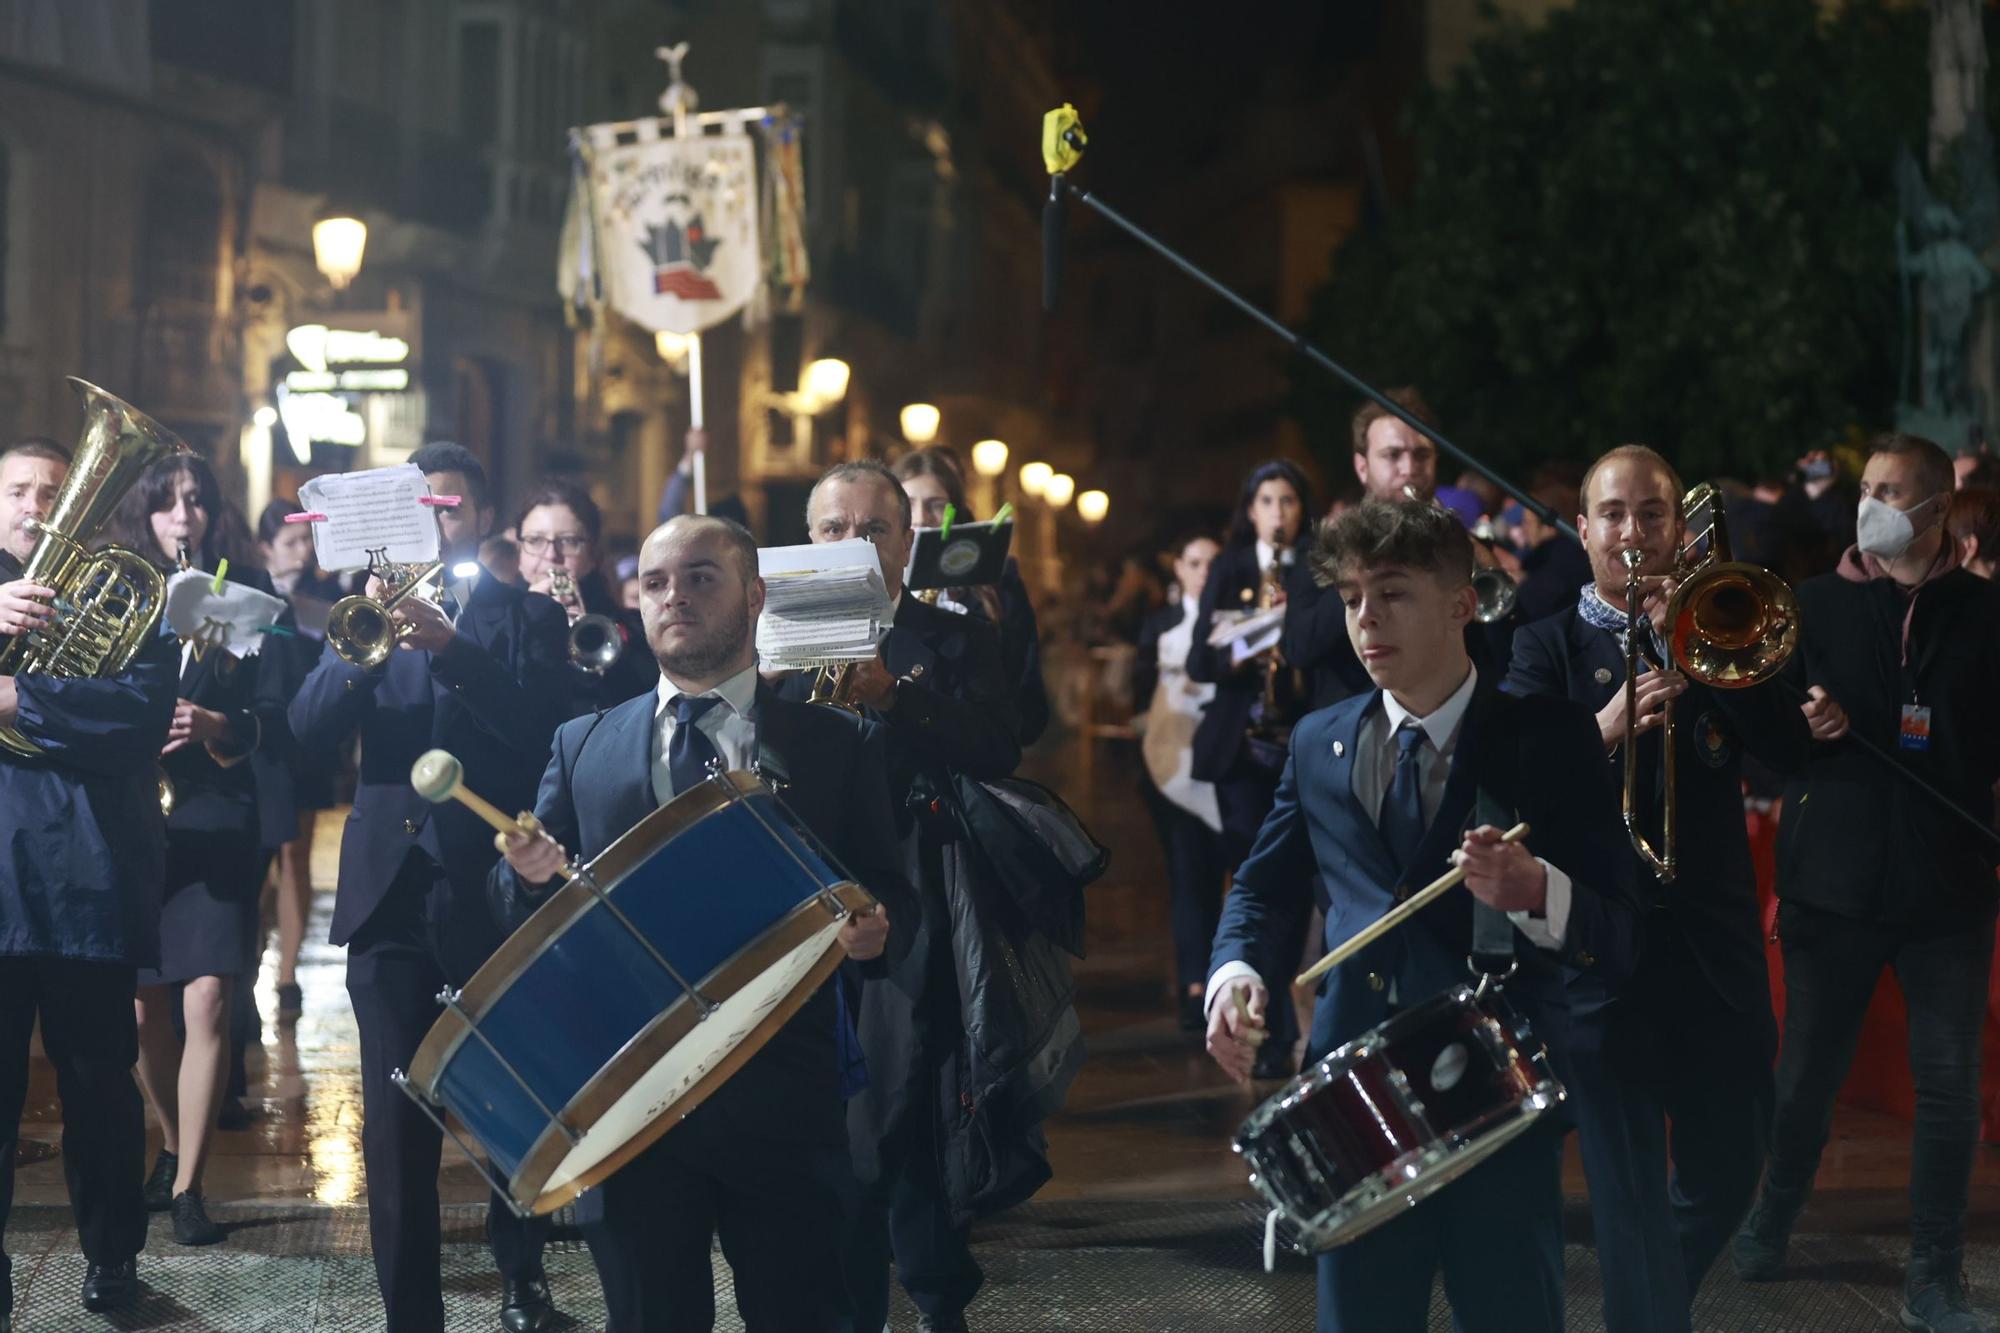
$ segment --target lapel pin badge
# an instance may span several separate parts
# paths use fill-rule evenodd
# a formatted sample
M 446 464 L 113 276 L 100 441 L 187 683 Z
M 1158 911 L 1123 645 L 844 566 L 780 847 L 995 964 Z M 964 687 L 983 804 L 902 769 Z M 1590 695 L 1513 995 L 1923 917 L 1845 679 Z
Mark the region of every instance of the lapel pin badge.
M 1606 667 L 1598 667 L 1594 673 L 1594 680 L 1601 685 L 1608 684 L 1612 681 L 1613 675 L 1612 671 Z
M 1345 748 L 1343 741 L 1335 740 L 1332 744 L 1332 754 L 1337 758 L 1344 756 Z

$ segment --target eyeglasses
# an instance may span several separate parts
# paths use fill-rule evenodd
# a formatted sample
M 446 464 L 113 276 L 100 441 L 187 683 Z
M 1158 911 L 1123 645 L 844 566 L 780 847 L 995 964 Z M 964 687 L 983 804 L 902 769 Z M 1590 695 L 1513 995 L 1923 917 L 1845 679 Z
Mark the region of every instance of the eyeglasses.
M 537 555 L 545 554 L 553 545 L 564 556 L 579 554 L 589 541 L 589 537 L 581 534 L 564 534 L 555 536 L 534 535 L 521 537 L 518 544 L 524 551 Z

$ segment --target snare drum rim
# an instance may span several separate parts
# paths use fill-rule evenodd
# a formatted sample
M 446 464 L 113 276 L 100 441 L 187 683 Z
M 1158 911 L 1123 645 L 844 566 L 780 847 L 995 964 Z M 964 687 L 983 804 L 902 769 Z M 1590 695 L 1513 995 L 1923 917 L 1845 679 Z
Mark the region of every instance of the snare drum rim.
M 458 1008 L 475 1022 L 482 1020 L 528 969 L 596 904 L 597 895 L 577 878 L 559 887 L 518 929 L 508 936 L 468 980 L 458 997 Z M 753 774 L 733 770 L 693 788 L 653 812 L 618 837 L 584 868 L 606 894 L 612 891 L 633 868 L 701 819 L 765 788 Z M 411 1086 L 437 1105 L 437 1087 L 446 1066 L 471 1031 L 458 1012 L 447 1008 L 425 1036 L 407 1071 Z
M 509 1195 L 537 1216 L 553 1212 L 617 1171 L 695 1109 L 767 1043 L 834 971 L 844 955 L 835 941 L 809 971 L 805 979 L 774 1006 L 750 1033 L 675 1103 L 590 1169 L 554 1191 L 542 1189 L 575 1145 L 561 1127 L 552 1122 L 538 1138 L 509 1181 Z M 639 1078 L 696 1025 L 695 1006 L 685 996 L 642 1029 L 587 1082 L 559 1112 L 563 1122 L 580 1135 L 587 1135 Z M 719 1002 L 731 998 L 746 985 L 830 923 L 820 896 L 800 904 L 779 922 L 696 983 L 704 994 Z M 825 890 L 837 898 L 845 914 L 866 912 L 877 902 L 859 883 L 844 881 Z

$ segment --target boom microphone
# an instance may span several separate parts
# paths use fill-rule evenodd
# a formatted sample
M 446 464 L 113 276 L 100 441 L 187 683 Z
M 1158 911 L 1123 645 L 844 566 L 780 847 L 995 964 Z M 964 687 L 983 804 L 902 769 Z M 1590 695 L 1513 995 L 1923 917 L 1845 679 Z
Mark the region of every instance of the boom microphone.
M 1056 308 L 1062 277 L 1062 248 L 1066 206 L 1066 185 L 1062 173 L 1051 175 L 1051 188 L 1043 210 L 1043 248 L 1042 301 L 1045 311 L 1051 312 Z

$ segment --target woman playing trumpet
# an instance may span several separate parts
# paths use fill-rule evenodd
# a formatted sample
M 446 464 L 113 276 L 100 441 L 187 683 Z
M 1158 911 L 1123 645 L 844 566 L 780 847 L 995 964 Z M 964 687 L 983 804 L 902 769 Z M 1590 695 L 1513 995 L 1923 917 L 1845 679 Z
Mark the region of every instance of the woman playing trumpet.
M 572 627 L 569 679 L 573 714 L 606 708 L 654 688 L 659 674 L 650 654 L 644 650 L 643 629 L 636 612 L 624 609 L 613 596 L 600 569 L 601 512 L 586 491 L 572 483 L 551 479 L 540 483 L 523 502 L 516 523 L 521 573 L 530 591 L 549 596 L 563 607 Z M 609 618 L 627 647 L 606 667 L 592 671 L 579 626 L 586 616 Z

